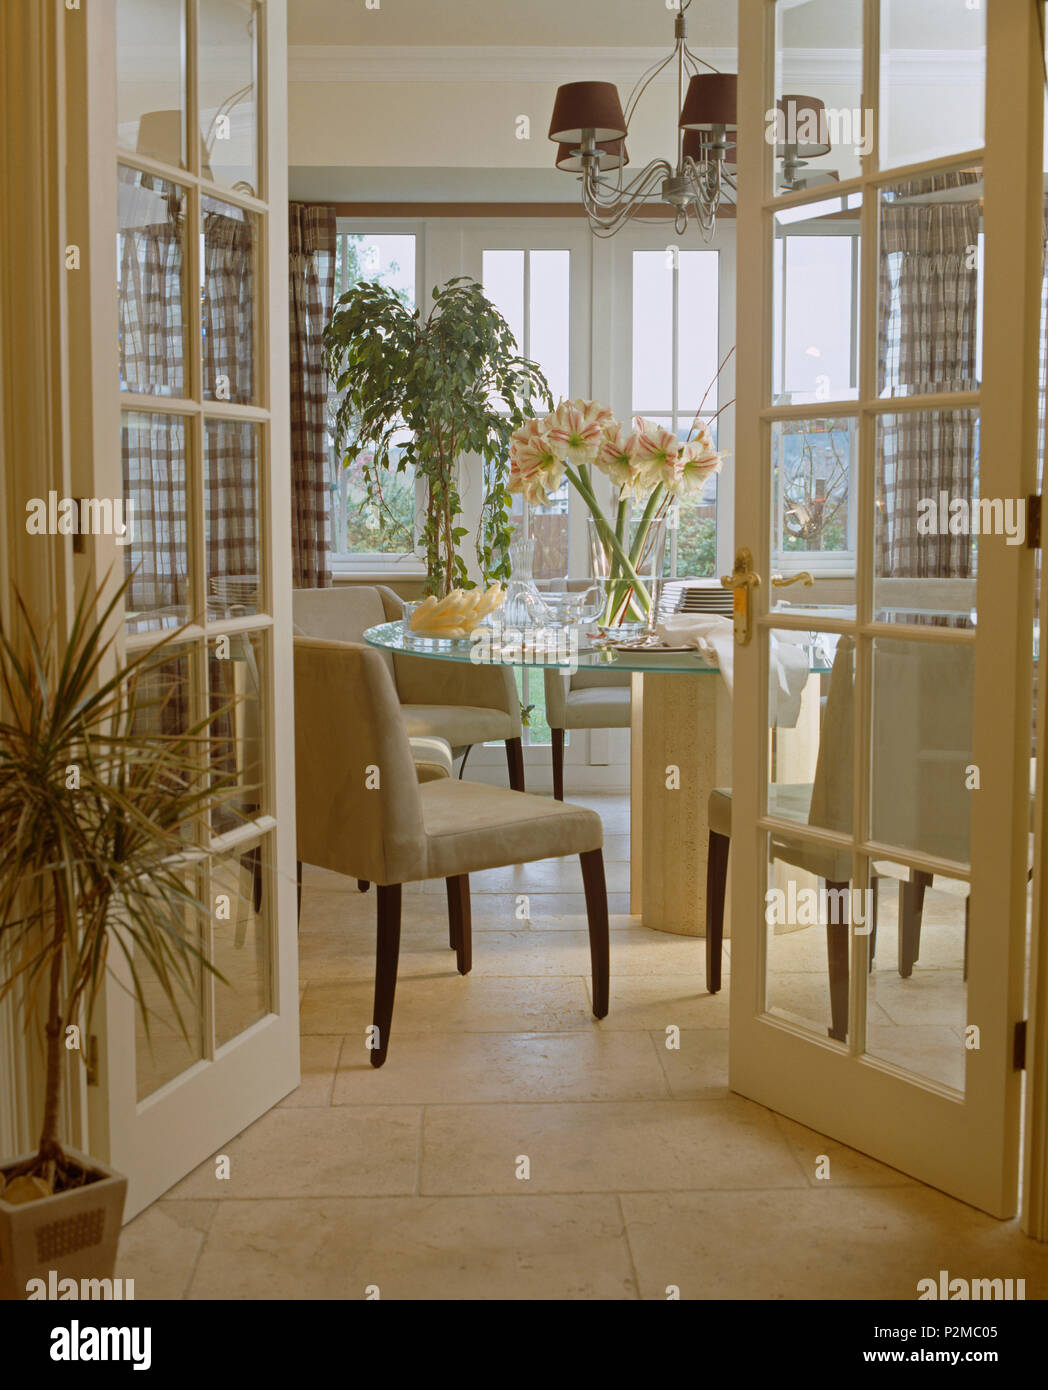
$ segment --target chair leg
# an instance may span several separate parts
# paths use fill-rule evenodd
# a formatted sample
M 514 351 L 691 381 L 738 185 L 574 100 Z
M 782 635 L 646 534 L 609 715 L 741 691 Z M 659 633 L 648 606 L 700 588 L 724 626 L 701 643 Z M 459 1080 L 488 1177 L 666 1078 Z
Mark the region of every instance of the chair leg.
M 564 763 L 564 729 L 551 728 L 552 744 L 553 795 L 556 800 L 564 801 L 563 775 Z
M 870 880 L 871 902 L 871 913 L 869 939 L 868 964 L 868 973 L 872 973 L 876 949 L 878 917 L 879 889 L 879 877 L 872 874 Z
M 449 924 L 449 935 L 451 947 L 456 950 L 458 972 L 464 976 L 470 972 L 472 963 L 471 944 L 471 905 L 468 873 L 446 878 Z
M 505 740 L 508 767 L 509 781 L 511 789 L 521 792 L 525 791 L 525 778 L 521 738 L 515 738 Z
M 376 973 L 373 1010 L 374 1040 L 377 1045 L 371 1051 L 371 1065 L 376 1068 L 383 1066 L 387 1056 L 397 977 L 401 926 L 401 884 L 377 887 L 377 932 Z
M 593 999 L 593 1015 L 600 1020 L 607 1015 L 609 1006 L 609 927 L 606 883 L 602 850 L 598 849 L 580 854 L 587 912 L 591 960 Z
M 916 886 L 916 924 L 913 959 L 915 963 L 919 961 L 924 902 L 926 889 L 932 886 L 933 880 L 933 875 L 924 871 L 917 870 L 914 874 Z
M 712 994 L 719 992 L 721 988 L 724 918 L 727 870 L 730 838 L 710 830 L 708 838 L 706 903 L 706 975 L 708 992 Z
M 297 919 L 300 926 L 302 897 L 302 861 L 296 860 L 296 867 L 297 897 Z
M 914 964 L 918 958 L 921 915 L 927 876 L 919 871 L 913 871 L 911 879 L 900 883 L 899 892 L 899 973 L 902 978 L 910 978 Z
M 844 1042 L 847 1038 L 849 1005 L 849 944 L 850 924 L 846 921 L 839 923 L 827 922 L 827 939 L 831 1016 L 830 1038 Z M 850 891 L 850 883 L 826 881 L 827 901 L 844 901 L 839 896 L 833 899 L 830 894 Z
M 370 881 L 357 879 L 358 892 L 365 893 L 370 889 Z

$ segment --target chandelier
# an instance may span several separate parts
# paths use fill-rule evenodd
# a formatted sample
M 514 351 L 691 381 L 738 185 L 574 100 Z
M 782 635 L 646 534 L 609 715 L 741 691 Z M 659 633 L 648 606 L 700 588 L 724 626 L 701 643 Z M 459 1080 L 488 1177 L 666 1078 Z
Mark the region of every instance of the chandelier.
M 694 217 L 704 240 L 711 240 L 722 201 L 736 201 L 736 130 L 736 74 L 722 73 L 699 57 L 688 47 L 686 12 L 693 0 L 682 0 L 674 21 L 675 43 L 671 52 L 643 74 L 631 93 L 624 115 L 615 83 L 583 80 L 558 87 L 548 138 L 558 144 L 556 168 L 580 175 L 582 201 L 594 234 L 610 238 L 635 215 L 646 212 L 645 220 L 669 220 L 664 207 L 670 206 L 676 232 L 683 235 Z M 637 105 L 653 81 L 674 63 L 676 67 L 678 124 L 675 162 L 655 158 L 627 183 L 623 182 L 623 169 L 629 162 L 625 143 Z

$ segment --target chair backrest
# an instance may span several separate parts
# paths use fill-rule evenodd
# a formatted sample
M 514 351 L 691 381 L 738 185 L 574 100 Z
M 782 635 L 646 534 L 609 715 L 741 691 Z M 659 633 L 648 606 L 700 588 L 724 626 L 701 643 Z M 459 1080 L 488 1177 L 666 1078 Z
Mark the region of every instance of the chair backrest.
M 973 648 L 929 641 L 915 642 L 878 638 L 873 645 L 871 791 L 871 834 L 876 841 L 967 863 L 970 850 L 970 797 L 965 787 L 964 770 L 972 760 Z M 854 719 L 854 641 L 842 636 L 833 662 L 822 722 L 808 823 L 847 833 L 852 830 Z
M 366 629 L 400 618 L 402 609 L 398 597 L 383 586 L 341 585 L 324 589 L 300 589 L 293 591 L 293 620 L 296 631 L 304 635 L 331 641 L 361 643 Z M 383 653 L 383 658 L 395 683 L 396 679 L 392 657 Z
M 363 645 L 296 636 L 294 640 L 296 777 L 298 859 L 350 876 L 382 884 L 406 882 L 425 876 L 426 843 L 418 785 L 403 717 L 391 676 L 381 653 Z

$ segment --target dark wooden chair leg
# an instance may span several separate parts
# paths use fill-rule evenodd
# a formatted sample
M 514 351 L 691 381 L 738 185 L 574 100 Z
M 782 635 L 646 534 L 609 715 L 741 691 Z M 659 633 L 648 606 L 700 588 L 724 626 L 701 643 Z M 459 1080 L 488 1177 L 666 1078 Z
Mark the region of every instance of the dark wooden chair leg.
M 255 846 L 249 853 L 251 863 L 252 883 L 252 901 L 253 911 L 256 916 L 260 914 L 262 909 L 263 884 L 262 871 L 262 855 L 260 846 Z
M 564 763 L 564 745 L 565 741 L 563 729 L 551 728 L 552 744 L 553 796 L 558 801 L 564 801 L 563 775 Z
M 525 780 L 522 742 L 520 738 L 506 739 L 506 750 L 510 788 L 517 791 L 525 791 Z
M 899 973 L 902 978 L 909 978 L 912 974 L 913 966 L 917 958 L 919 937 L 921 906 L 924 894 L 924 886 L 918 880 L 917 870 L 911 880 L 901 882 L 899 889 Z
M 302 894 L 302 861 L 298 860 L 296 864 L 297 900 L 297 918 L 300 925 L 301 914 Z
M 839 923 L 827 922 L 827 939 L 831 1018 L 830 1037 L 843 1042 L 847 1040 L 849 1005 L 849 946 L 850 924 L 846 921 Z M 839 896 L 835 898 L 830 894 L 850 893 L 850 882 L 826 881 L 827 902 L 844 901 Z
M 710 830 L 708 839 L 706 902 L 706 976 L 708 993 L 718 993 L 721 987 L 724 919 L 727 869 L 730 844 L 729 838 Z
M 468 874 L 446 878 L 450 944 L 457 954 L 457 967 L 460 974 L 465 975 L 470 972 L 472 964 L 471 941 L 471 906 Z
M 357 879 L 358 892 L 365 893 L 370 889 L 370 881 Z
M 924 873 L 924 869 L 916 869 L 913 873 L 913 881 L 916 885 L 916 904 L 917 916 L 915 933 L 913 933 L 913 960 L 920 960 L 920 929 L 924 920 L 924 891 L 931 886 L 931 873 Z
M 607 1015 L 609 1007 L 609 923 L 605 873 L 602 850 L 597 849 L 580 854 L 587 912 L 591 959 L 593 999 L 593 1015 L 600 1020 Z
M 401 884 L 377 887 L 377 931 L 376 974 L 373 1009 L 374 1041 L 377 1045 L 371 1051 L 371 1065 L 376 1068 L 383 1066 L 387 1056 L 397 977 L 401 926 Z

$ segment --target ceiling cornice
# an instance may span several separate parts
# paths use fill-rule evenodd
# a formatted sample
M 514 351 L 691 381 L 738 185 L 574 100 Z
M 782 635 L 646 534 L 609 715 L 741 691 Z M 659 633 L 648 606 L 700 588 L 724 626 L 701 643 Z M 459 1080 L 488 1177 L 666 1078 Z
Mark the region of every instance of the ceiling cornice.
M 592 79 L 614 81 L 628 91 L 649 66 L 668 55 L 668 46 L 655 48 L 519 46 L 373 46 L 303 45 L 289 47 L 289 83 L 513 83 L 557 85 L 563 82 Z M 920 50 L 890 50 L 881 63 L 890 66 L 892 86 L 936 84 L 971 85 L 982 82 L 986 59 L 981 51 L 964 49 Z M 861 79 L 861 52 L 857 49 L 788 49 L 783 66 L 789 86 L 806 81 L 857 85 Z M 701 56 L 719 70 L 736 71 L 737 50 L 729 48 L 701 49 Z M 672 63 L 664 72 L 667 82 L 675 77 Z

